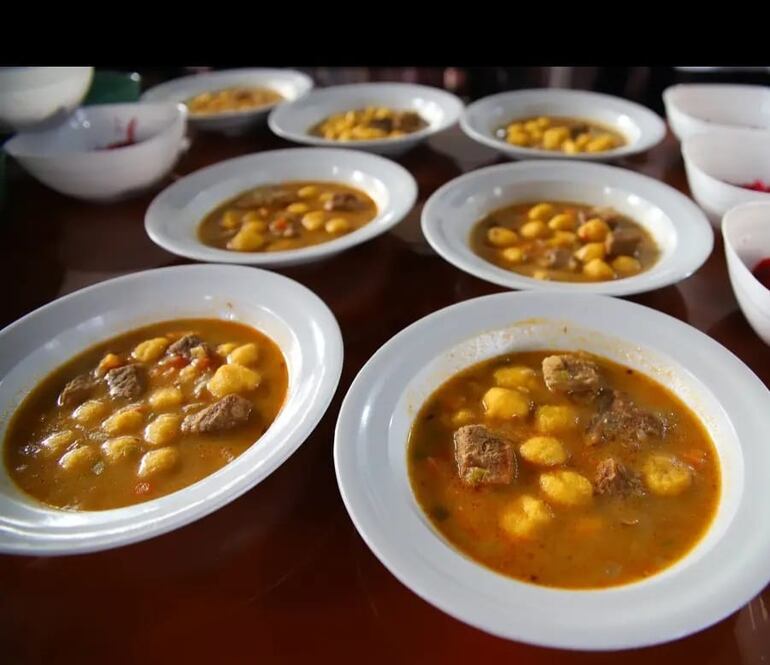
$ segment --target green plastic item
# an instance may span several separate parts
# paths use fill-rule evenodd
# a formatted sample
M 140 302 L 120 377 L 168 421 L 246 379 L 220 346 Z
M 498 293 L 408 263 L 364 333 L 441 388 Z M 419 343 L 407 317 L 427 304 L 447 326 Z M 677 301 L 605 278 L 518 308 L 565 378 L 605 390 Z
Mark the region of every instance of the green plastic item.
M 82 104 L 84 106 L 112 103 L 127 103 L 139 101 L 141 87 L 141 76 L 137 73 L 122 72 L 105 70 L 95 70 L 91 87 Z

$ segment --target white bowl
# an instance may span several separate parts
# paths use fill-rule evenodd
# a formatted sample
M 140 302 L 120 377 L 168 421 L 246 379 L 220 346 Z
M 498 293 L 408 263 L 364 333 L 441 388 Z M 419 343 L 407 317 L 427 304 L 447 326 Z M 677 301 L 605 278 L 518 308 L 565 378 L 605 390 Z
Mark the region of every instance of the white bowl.
M 147 210 L 145 224 L 147 234 L 157 245 L 175 254 L 202 261 L 256 265 L 270 268 L 300 264 L 327 258 L 382 234 L 400 222 L 413 207 L 417 194 L 417 186 L 413 177 L 401 166 L 385 158 L 361 152 L 339 149 L 292 148 L 248 155 L 228 160 L 197 171 L 179 180 L 158 195 Z M 362 190 L 374 200 L 378 209 L 377 216 L 361 228 L 324 243 L 304 248 L 275 252 L 239 252 L 211 247 L 202 243 L 197 235 L 198 226 L 208 213 L 223 202 L 250 188 L 266 184 L 275 184 L 293 180 L 310 180 L 339 182 Z
M 718 228 L 723 215 L 730 209 L 740 204 L 753 201 L 762 202 L 770 201 L 770 194 L 744 188 L 737 185 L 751 183 L 758 178 L 770 184 L 770 131 L 743 129 L 721 129 L 693 135 L 683 140 L 681 148 L 692 197 L 704 211 L 713 225 Z
M 189 121 L 192 126 L 205 130 L 217 131 L 228 134 L 241 134 L 263 123 L 269 112 L 278 105 L 293 101 L 301 97 L 313 88 L 313 80 L 304 73 L 289 69 L 245 68 L 210 72 L 182 77 L 165 82 L 147 90 L 142 96 L 143 101 L 182 103 L 203 92 L 219 90 L 235 86 L 249 86 L 270 88 L 280 93 L 287 100 L 251 109 L 221 112 L 216 114 L 199 115 L 189 114 Z
M 91 85 L 93 74 L 93 67 L 8 67 L 0 69 L 0 126 L 10 127 L 17 131 L 21 131 L 65 117 L 77 107 L 86 95 Z
M 765 86 L 732 84 L 679 84 L 667 88 L 662 95 L 669 124 L 673 132 L 681 142 L 693 135 L 711 130 L 738 127 L 770 130 L 770 90 Z
M 662 141 L 665 135 L 665 124 L 659 116 L 643 106 L 618 97 L 592 92 L 564 89 L 533 89 L 505 92 L 482 98 L 467 107 L 460 120 L 460 126 L 467 135 L 474 140 L 495 149 L 509 157 L 518 159 L 547 158 L 595 161 L 606 161 L 643 152 L 653 147 Z M 541 115 L 571 117 L 594 121 L 614 129 L 623 135 L 629 143 L 615 149 L 597 153 L 566 154 L 560 151 L 515 146 L 495 136 L 495 131 L 513 120 Z
M 17 489 L 3 466 L 0 472 L 0 552 L 33 555 L 68 554 L 101 550 L 139 541 L 179 528 L 212 512 L 246 492 L 273 472 L 304 442 L 324 414 L 337 387 L 342 365 L 343 351 L 340 329 L 332 313 L 312 291 L 285 277 L 257 269 L 232 266 L 196 265 L 151 270 L 103 282 L 55 301 L 35 311 L 0 331 L 0 413 L 11 414 L 31 388 L 58 366 L 85 349 L 112 336 L 151 323 L 181 318 L 217 318 L 233 320 L 255 327 L 277 343 L 286 359 L 289 377 L 288 395 L 280 412 L 266 433 L 248 450 L 220 470 L 194 484 L 166 496 L 129 507 L 100 511 L 64 511 L 46 506 Z M 6 417 L 0 426 L 0 440 L 4 439 L 8 421 Z
M 625 295 L 652 290 L 678 282 L 696 271 L 710 255 L 713 245 L 713 232 L 701 211 L 686 197 L 669 186 L 651 178 L 622 168 L 598 164 L 549 160 L 497 165 L 470 172 L 447 183 L 429 198 L 422 211 L 422 228 L 427 241 L 440 256 L 460 269 L 482 279 L 507 288 Z M 650 232 L 662 253 L 651 268 L 634 276 L 611 281 L 575 283 L 539 280 L 496 266 L 473 252 L 469 240 L 472 227 L 490 211 L 518 202 L 534 202 L 540 200 L 572 201 L 600 206 L 610 206 L 633 219 Z
M 185 137 L 186 121 L 186 108 L 179 104 L 126 103 L 122 104 L 106 104 L 81 108 L 60 124 L 42 131 L 17 134 L 4 145 L 5 151 L 16 159 L 27 172 L 44 184 L 60 193 L 84 200 L 106 202 L 122 199 L 133 196 L 156 184 L 168 174 L 188 144 Z M 135 119 L 136 144 L 109 150 L 101 149 L 110 144 L 126 139 L 128 124 Z
M 402 154 L 430 136 L 446 129 L 457 121 L 463 108 L 463 102 L 455 95 L 434 87 L 402 83 L 363 83 L 336 86 L 315 90 L 300 100 L 277 108 L 270 114 L 268 121 L 271 130 L 280 136 L 291 141 L 316 146 L 349 148 L 393 156 Z M 342 142 L 312 135 L 308 132 L 312 127 L 332 114 L 362 108 L 369 106 L 384 106 L 399 110 L 413 110 L 420 114 L 429 125 L 417 132 L 394 138 L 348 141 Z
M 747 203 L 730 209 L 723 218 L 722 227 L 728 271 L 733 291 L 746 318 L 755 332 L 766 344 L 770 345 L 770 289 L 766 288 L 751 272 L 761 260 L 770 258 L 770 201 Z
M 770 394 L 760 380 L 735 356 L 706 335 L 673 318 L 643 306 L 618 299 L 572 294 L 504 293 L 462 302 L 427 316 L 392 338 L 364 366 L 344 399 L 336 429 L 334 455 L 337 478 L 346 507 L 358 531 L 383 564 L 412 591 L 455 618 L 500 637 L 550 647 L 601 650 L 639 647 L 680 638 L 713 624 L 743 606 L 770 581 L 770 448 L 767 444 L 767 415 L 770 411 Z M 601 590 L 567 590 L 524 583 L 492 571 L 461 554 L 434 529 L 413 496 L 407 472 L 407 436 L 417 411 L 433 391 L 464 367 L 509 352 L 550 348 L 587 350 L 632 367 L 663 383 L 696 412 L 714 441 L 721 467 L 722 493 L 715 517 L 701 541 L 681 561 L 643 581 Z

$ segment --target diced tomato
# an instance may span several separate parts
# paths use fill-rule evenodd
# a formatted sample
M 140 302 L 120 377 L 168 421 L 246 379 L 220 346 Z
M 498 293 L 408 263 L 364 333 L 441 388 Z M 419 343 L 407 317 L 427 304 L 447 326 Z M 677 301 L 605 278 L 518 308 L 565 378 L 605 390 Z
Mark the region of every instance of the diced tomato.
M 739 185 L 740 187 L 752 190 L 761 192 L 770 193 L 770 184 L 765 184 L 762 180 L 758 179 L 751 183 Z

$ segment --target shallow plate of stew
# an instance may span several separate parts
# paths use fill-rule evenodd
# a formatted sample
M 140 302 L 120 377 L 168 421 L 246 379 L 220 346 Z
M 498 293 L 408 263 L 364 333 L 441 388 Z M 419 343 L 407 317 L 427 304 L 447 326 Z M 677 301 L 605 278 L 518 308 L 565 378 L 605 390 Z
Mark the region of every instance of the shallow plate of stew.
M 73 293 L 35 311 L 0 332 L 0 345 L 7 350 L 1 361 L 0 402 L 3 463 L 0 472 L 0 552 L 40 555 L 65 554 L 106 549 L 149 538 L 185 525 L 221 507 L 264 479 L 301 445 L 323 415 L 336 389 L 342 362 L 342 343 L 338 325 L 328 308 L 310 291 L 285 277 L 248 267 L 199 265 L 160 269 L 111 280 Z
M 237 134 L 263 123 L 268 113 L 277 105 L 294 101 L 309 92 L 313 87 L 313 80 L 302 72 L 290 69 L 240 68 L 195 74 L 170 80 L 148 89 L 142 96 L 142 101 L 172 101 L 185 104 L 188 109 L 188 120 L 190 124 L 201 129 Z
M 401 221 L 413 207 L 417 193 L 416 181 L 404 168 L 385 158 L 351 150 L 294 148 L 260 153 L 228 160 L 193 173 L 178 181 L 159 194 L 149 207 L 145 219 L 146 232 L 155 243 L 173 253 L 198 260 L 226 263 L 239 263 L 271 267 L 293 265 L 327 258 L 384 233 Z
M 455 95 L 435 87 L 402 83 L 365 83 L 336 86 L 316 90 L 305 97 L 276 109 L 270 115 L 268 123 L 273 132 L 293 142 L 326 147 L 339 146 L 390 155 L 397 155 L 407 151 L 430 136 L 444 130 L 456 123 L 463 109 L 463 102 Z
M 703 333 L 671 317 L 633 303 L 600 296 L 557 293 L 506 293 L 470 300 L 433 313 L 396 335 L 373 356 L 355 379 L 341 407 L 335 438 L 335 466 L 343 500 L 360 534 L 386 567 L 415 593 L 457 619 L 501 637 L 548 647 L 590 650 L 635 648 L 676 639 L 714 624 L 749 601 L 770 580 L 770 451 L 764 443 L 770 392 L 738 358 Z
M 588 91 L 553 89 L 535 89 L 505 92 L 482 98 L 467 107 L 460 120 L 461 127 L 469 137 L 510 157 L 520 159 L 564 158 L 595 161 L 606 161 L 646 151 L 661 142 L 665 135 L 665 125 L 662 119 L 646 107 L 618 97 Z
M 676 283 L 696 271 L 712 252 L 714 234 L 704 214 L 688 198 L 667 185 L 646 176 L 613 166 L 549 160 L 497 165 L 473 171 L 447 183 L 430 197 L 422 211 L 422 231 L 434 250 L 453 265 L 486 281 L 516 289 L 556 290 L 622 295 L 644 292 Z

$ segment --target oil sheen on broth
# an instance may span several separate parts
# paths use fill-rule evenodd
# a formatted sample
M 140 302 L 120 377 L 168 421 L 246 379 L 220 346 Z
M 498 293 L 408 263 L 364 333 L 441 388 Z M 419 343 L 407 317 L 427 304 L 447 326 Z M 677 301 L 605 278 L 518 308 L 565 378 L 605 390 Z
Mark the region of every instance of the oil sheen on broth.
M 534 584 L 567 588 L 600 588 L 630 583 L 653 575 L 678 561 L 699 542 L 713 518 L 720 496 L 720 475 L 717 456 L 710 437 L 694 413 L 666 388 L 644 375 L 600 357 L 574 352 L 541 351 L 508 354 L 477 364 L 451 378 L 429 397 L 414 421 L 408 444 L 408 464 L 411 484 L 417 500 L 438 531 L 463 554 L 503 574 Z
M 258 441 L 276 417 L 287 395 L 288 375 L 285 359 L 277 345 L 261 332 L 236 322 L 214 319 L 191 319 L 163 322 L 128 332 L 84 351 L 43 379 L 23 401 L 11 418 L 4 444 L 5 464 L 12 479 L 25 492 L 48 505 L 75 510 L 97 510 L 122 507 L 166 495 L 191 484 L 220 469 Z

